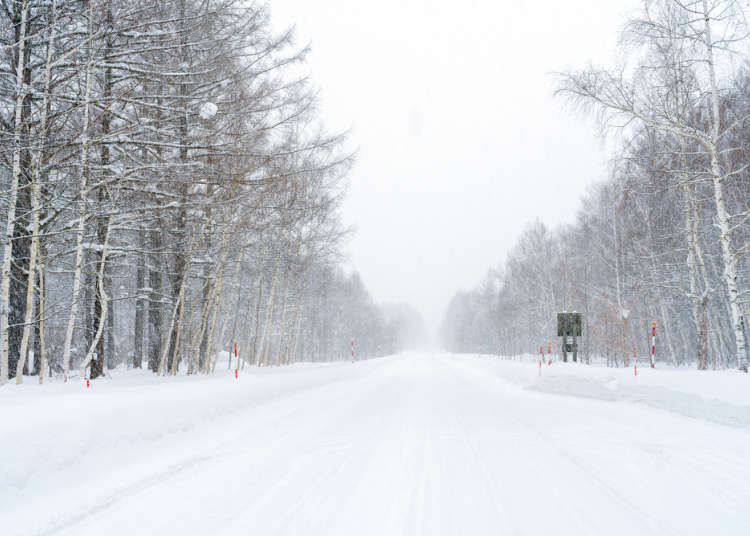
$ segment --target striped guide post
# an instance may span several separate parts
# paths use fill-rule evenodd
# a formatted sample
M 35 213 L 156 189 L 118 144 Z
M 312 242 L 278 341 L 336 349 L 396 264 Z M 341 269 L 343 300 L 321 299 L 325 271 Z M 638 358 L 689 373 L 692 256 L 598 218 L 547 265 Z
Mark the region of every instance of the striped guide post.
M 355 361 L 355 354 L 354 339 L 351 339 L 350 341 L 351 353 L 352 359 L 352 363 L 356 362 Z
M 636 347 L 634 347 L 633 350 L 634 368 L 634 375 L 637 376 L 637 358 Z
M 551 366 L 551 347 L 552 343 L 550 342 L 548 342 L 548 363 L 547 361 L 548 366 Z
M 652 336 L 651 357 L 651 368 L 655 368 L 655 340 L 656 326 L 656 322 L 652 322 Z
M 234 373 L 235 379 L 238 379 L 239 363 L 237 349 L 237 345 L 235 342 L 234 347 L 234 351 L 236 363 L 235 374 Z
M 544 358 L 543 346 L 540 346 L 540 351 L 539 349 L 540 355 L 538 367 L 539 371 L 539 376 L 541 376 L 541 372 L 542 362 Z

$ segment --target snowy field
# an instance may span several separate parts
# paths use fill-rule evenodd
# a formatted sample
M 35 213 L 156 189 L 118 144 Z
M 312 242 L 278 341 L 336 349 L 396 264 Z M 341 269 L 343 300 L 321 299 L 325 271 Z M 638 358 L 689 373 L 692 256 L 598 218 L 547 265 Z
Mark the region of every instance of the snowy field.
M 321 535 L 502 535 L 509 534 L 634 535 L 747 534 L 750 526 L 750 382 L 741 373 L 651 369 L 610 369 L 555 363 L 539 372 L 535 364 L 472 356 L 407 354 L 353 364 L 303 365 L 246 372 L 236 381 L 227 370 L 210 377 L 155 378 L 148 372 L 124 372 L 84 390 L 80 384 L 6 386 L 0 389 L 0 531 L 4 536 L 36 534 Z

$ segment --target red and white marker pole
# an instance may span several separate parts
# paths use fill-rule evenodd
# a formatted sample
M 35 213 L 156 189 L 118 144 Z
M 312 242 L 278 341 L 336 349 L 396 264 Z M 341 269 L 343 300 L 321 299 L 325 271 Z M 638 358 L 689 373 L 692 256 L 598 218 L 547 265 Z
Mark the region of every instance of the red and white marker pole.
M 234 347 L 234 351 L 236 363 L 236 367 L 234 373 L 235 379 L 238 379 L 239 363 L 238 355 L 237 350 L 237 345 L 235 342 Z
M 551 342 L 548 342 L 548 366 L 551 366 Z
M 638 373 L 637 370 L 637 356 L 636 349 L 634 346 L 633 350 L 634 366 L 634 374 L 636 377 Z
M 651 368 L 655 368 L 655 340 L 656 326 L 656 322 L 652 322 L 652 337 L 651 358 Z
M 539 367 L 539 376 L 541 376 L 541 373 L 542 361 L 544 357 L 543 346 L 540 346 L 540 355 L 538 369 Z
M 85 381 L 85 389 L 89 390 L 91 388 L 91 384 L 90 379 L 87 378 Z
M 351 339 L 350 341 L 351 353 L 352 359 L 352 363 L 356 362 L 355 361 L 355 356 L 354 339 Z

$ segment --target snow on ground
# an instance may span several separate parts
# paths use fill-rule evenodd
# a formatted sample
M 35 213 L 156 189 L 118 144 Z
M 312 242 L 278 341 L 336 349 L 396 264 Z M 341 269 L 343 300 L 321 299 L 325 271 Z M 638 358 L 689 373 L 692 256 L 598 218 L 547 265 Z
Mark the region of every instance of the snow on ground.
M 714 371 L 699 371 L 692 368 L 673 368 L 660 363 L 655 370 L 642 361 L 638 364 L 636 377 L 633 364 L 626 368 L 609 368 L 602 365 L 590 366 L 574 363 L 553 362 L 551 366 L 544 364 L 540 375 L 529 375 L 529 363 L 537 366 L 538 360 L 537 356 L 526 355 L 522 361 L 505 361 L 493 356 L 473 356 L 484 361 L 482 369 L 505 380 L 532 390 L 613 401 L 630 401 L 717 423 L 750 427 L 750 377 L 738 370 Z
M 539 372 L 535 364 L 472 356 L 408 354 L 363 362 L 247 370 L 237 381 L 226 370 L 209 377 L 156 378 L 146 372 L 133 371 L 97 382 L 87 391 L 79 383 L 12 386 L 0 388 L 0 526 L 4 535 L 39 534 L 319 535 L 646 534 L 746 534 L 750 518 L 750 393 L 747 376 L 738 373 L 658 369 L 614 369 L 555 363 Z

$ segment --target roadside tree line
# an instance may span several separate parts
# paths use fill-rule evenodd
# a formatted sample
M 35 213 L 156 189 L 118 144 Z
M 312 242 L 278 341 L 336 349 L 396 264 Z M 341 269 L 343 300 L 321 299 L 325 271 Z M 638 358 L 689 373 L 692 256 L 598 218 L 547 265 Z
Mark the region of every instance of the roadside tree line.
M 0 2 L 0 199 L 4 228 L 0 277 L 0 384 L 25 372 L 43 377 L 49 370 L 68 378 L 74 372 L 94 378 L 122 363 L 164 374 L 211 372 L 217 365 L 217 357 L 237 343 L 244 363 L 259 365 L 288 363 L 304 358 L 310 350 L 320 361 L 340 357 L 355 336 L 362 357 L 391 352 L 389 327 L 356 276 L 341 273 L 339 248 L 346 233 L 338 214 L 352 160 L 345 147 L 345 135 L 327 133 L 316 112 L 316 92 L 306 76 L 306 48 L 295 45 L 293 31 L 274 32 L 267 4 L 234 0 L 7 0 Z M 336 323 L 318 319 L 320 303 L 338 312 Z
M 558 74 L 556 93 L 576 110 L 595 116 L 604 134 L 615 134 L 617 150 L 612 156 L 609 177 L 587 189 L 574 223 L 551 230 L 538 221 L 528 225 L 504 263 L 491 271 L 477 289 L 455 295 L 444 321 L 445 342 L 452 350 L 498 352 L 509 355 L 536 352 L 541 344 L 555 340 L 555 311 L 582 311 L 584 320 L 583 354 L 605 356 L 612 365 L 628 364 L 635 347 L 642 356 L 650 349 L 651 322 L 657 322 L 657 359 L 677 364 L 694 363 L 700 368 L 748 367 L 748 309 L 750 298 L 750 169 L 750 72 L 748 59 L 748 30 L 742 4 L 731 0 L 647 0 L 639 14 L 626 23 L 621 38 L 624 61 L 615 69 L 593 67 Z

